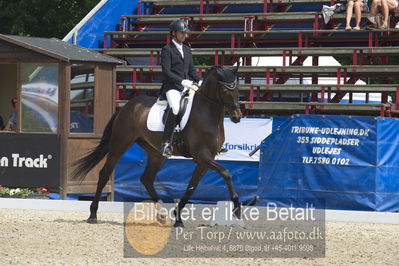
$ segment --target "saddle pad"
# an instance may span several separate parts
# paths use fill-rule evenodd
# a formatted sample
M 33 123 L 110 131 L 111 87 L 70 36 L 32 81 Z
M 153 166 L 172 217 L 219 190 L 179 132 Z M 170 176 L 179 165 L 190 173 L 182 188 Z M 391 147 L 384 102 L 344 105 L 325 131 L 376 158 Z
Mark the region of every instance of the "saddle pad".
M 152 106 L 147 119 L 147 128 L 151 131 L 164 131 L 164 125 L 162 122 L 162 118 L 164 111 L 165 110 L 167 106 L 158 104 L 158 102 L 157 102 Z M 190 93 L 189 96 L 186 111 L 184 114 L 180 123 L 176 128 L 176 131 L 182 131 L 187 123 L 191 110 L 194 93 Z

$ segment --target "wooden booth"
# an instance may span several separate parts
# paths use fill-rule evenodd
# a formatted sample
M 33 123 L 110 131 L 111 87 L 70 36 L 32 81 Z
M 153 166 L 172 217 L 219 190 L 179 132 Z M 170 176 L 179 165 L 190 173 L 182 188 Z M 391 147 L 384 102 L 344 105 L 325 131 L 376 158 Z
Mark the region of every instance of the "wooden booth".
M 11 131 L 0 131 L 0 185 L 11 187 L 27 187 L 31 188 L 46 187 L 55 192 L 59 192 L 62 199 L 66 198 L 66 193 L 87 193 L 95 192 L 99 171 L 101 164 L 90 173 L 83 182 L 71 180 L 72 163 L 98 143 L 101 138 L 104 127 L 114 112 L 114 91 L 116 80 L 115 67 L 122 62 L 112 57 L 92 52 L 86 49 L 55 39 L 0 35 L 0 113 L 6 125 L 10 117 L 16 117 L 16 127 Z M 112 178 L 103 192 L 113 192 L 113 179 Z

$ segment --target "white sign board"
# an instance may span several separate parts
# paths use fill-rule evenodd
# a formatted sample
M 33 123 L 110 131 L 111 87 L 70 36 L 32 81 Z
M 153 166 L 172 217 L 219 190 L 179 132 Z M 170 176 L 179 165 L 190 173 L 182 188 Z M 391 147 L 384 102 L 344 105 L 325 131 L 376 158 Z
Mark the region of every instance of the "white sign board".
M 272 133 L 272 119 L 260 118 L 242 118 L 240 123 L 233 123 L 229 118 L 225 118 L 224 122 L 225 138 L 225 142 L 222 148 L 226 148 L 228 152 L 216 156 L 217 160 L 247 161 L 259 161 L 259 151 L 255 153 L 251 158 L 248 154 L 255 149 L 261 142 L 265 138 Z

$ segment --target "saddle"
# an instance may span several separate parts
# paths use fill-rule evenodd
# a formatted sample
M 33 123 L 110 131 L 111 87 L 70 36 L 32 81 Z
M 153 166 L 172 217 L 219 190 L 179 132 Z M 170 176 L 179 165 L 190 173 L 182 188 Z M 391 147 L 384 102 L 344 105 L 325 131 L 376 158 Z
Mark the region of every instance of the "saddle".
M 148 130 L 153 131 L 164 131 L 164 124 L 166 116 L 165 115 L 168 110 L 164 110 L 168 107 L 167 101 L 162 99 L 158 99 L 156 103 L 152 106 L 147 119 L 147 126 Z M 188 119 L 190 115 L 192 104 L 194 96 L 194 91 L 190 89 L 188 93 L 185 93 L 183 98 L 180 101 L 180 111 L 178 115 L 178 126 L 179 124 L 178 131 L 183 130 L 187 123 Z

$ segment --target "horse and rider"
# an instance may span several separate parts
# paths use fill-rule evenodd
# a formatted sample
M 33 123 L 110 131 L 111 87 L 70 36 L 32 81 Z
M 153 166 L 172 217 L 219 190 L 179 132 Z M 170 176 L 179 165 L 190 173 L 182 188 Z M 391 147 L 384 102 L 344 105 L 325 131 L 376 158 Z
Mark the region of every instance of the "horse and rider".
M 170 43 L 164 46 L 161 52 L 161 63 L 164 79 L 161 91 L 161 99 L 166 98 L 171 109 L 167 115 L 161 149 L 162 155 L 169 158 L 173 153 L 171 141 L 174 130 L 176 126 L 177 116 L 180 106 L 180 101 L 183 91 L 188 89 L 194 83 L 188 78 L 190 77 L 201 86 L 202 81 L 194 65 L 191 50 L 184 42 L 187 37 L 188 26 L 186 22 L 183 20 L 178 19 L 173 21 L 169 26 L 170 34 L 173 39 Z
M 100 143 L 87 155 L 75 163 L 76 167 L 72 175 L 74 179 L 83 179 L 102 159 L 106 158 L 105 164 L 100 171 L 96 193 L 93 201 L 90 206 L 90 215 L 88 222 L 94 224 L 97 220 L 97 210 L 101 193 L 118 161 L 133 143 L 137 143 L 147 154 L 147 165 L 140 179 L 153 201 L 157 203 L 160 199 L 154 187 L 154 181 L 157 173 L 161 168 L 166 157 L 174 155 L 192 158 L 196 165 L 186 190 L 175 210 L 175 226 L 183 226 L 180 213 L 197 187 L 201 179 L 209 169 L 215 171 L 225 180 L 234 207 L 233 212 L 236 217 L 241 217 L 241 203 L 233 185 L 231 172 L 215 161 L 215 157 L 220 151 L 225 139 L 223 123 L 226 111 L 233 123 L 240 122 L 241 113 L 239 101 L 237 74 L 238 66 L 233 68 L 214 66 L 207 72 L 202 80 L 195 69 L 190 48 L 183 44 L 187 36 L 188 27 L 186 21 L 178 19 L 170 23 L 170 33 L 173 38 L 171 42 L 162 48 L 161 61 L 164 78 L 160 98 L 166 99 L 170 107 L 165 124 L 164 132 L 152 131 L 146 126 L 151 108 L 156 104 L 158 98 L 143 95 L 132 98 L 128 103 L 112 116 L 105 129 Z M 192 98 L 190 116 L 184 128 L 174 134 L 182 96 L 194 84 L 189 78 L 195 81 L 199 88 Z M 176 138 L 180 141 L 172 141 Z

